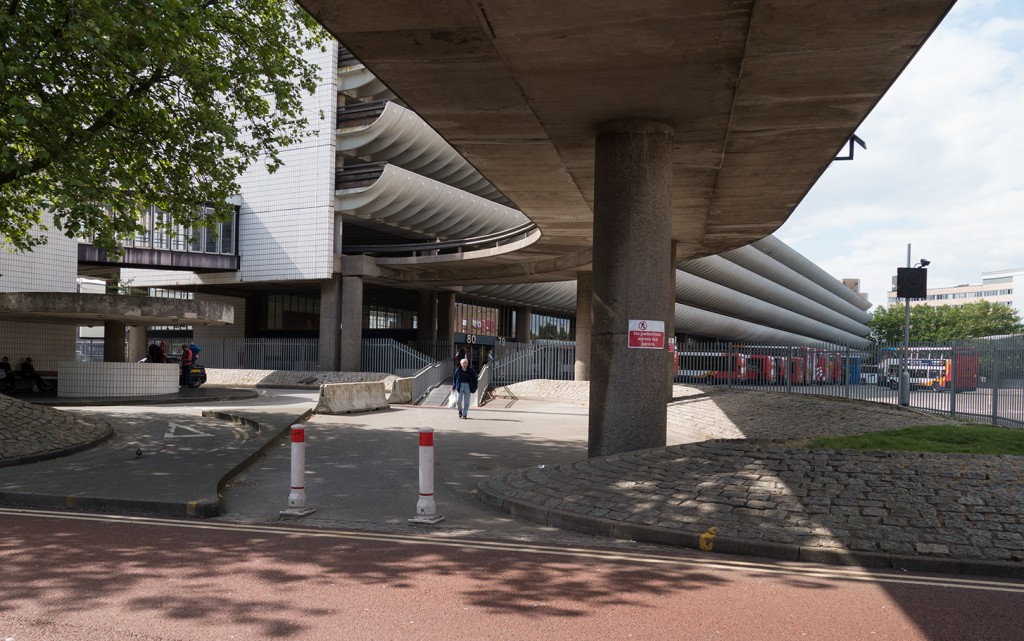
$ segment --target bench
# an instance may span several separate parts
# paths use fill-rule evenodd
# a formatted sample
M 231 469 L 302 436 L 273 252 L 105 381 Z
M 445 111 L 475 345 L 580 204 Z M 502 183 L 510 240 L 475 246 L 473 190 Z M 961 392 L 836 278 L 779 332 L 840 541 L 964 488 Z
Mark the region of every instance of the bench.
M 34 382 L 22 377 L 20 371 L 13 371 L 12 376 L 15 383 L 15 389 L 11 390 L 8 386 L 8 379 L 6 377 L 0 381 L 0 389 L 17 392 L 31 392 L 34 388 Z M 56 389 L 57 385 L 58 375 L 57 371 L 47 371 L 37 370 L 37 373 L 51 388 Z

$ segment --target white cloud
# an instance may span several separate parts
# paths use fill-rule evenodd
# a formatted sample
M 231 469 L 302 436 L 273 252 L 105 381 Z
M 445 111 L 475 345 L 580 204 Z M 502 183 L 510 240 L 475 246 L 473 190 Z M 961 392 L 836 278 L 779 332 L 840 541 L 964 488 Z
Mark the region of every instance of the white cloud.
M 776 235 L 836 277 L 858 277 L 874 304 L 883 303 L 896 267 L 906 265 L 906 243 L 913 244 L 913 261 L 929 258 L 929 285 L 942 286 L 980 282 L 983 271 L 1024 267 L 1024 164 L 1024 33 L 1024 7 L 1014 0 L 961 0 L 858 131 L 869 147 L 857 150 L 855 161 L 835 162 Z

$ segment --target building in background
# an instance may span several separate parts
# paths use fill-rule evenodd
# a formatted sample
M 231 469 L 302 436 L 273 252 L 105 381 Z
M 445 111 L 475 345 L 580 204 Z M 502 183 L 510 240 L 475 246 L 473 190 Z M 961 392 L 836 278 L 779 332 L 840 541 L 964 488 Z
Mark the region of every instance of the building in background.
M 235 219 L 213 231 L 201 230 L 192 243 L 160 232 L 153 224 L 162 213 L 149 211 L 150 232 L 130 241 L 124 260 L 114 263 L 86 242 L 57 237 L 35 253 L 0 258 L 0 271 L 19 275 L 0 278 L 0 291 L 74 291 L 77 276 L 127 284 L 156 294 L 232 305 L 235 321 L 232 325 L 135 327 L 136 350 L 148 338 L 186 334 L 199 344 L 248 339 L 318 339 L 317 368 L 324 370 L 359 370 L 363 338 L 390 338 L 403 342 L 463 342 L 471 335 L 476 345 L 493 345 L 502 340 L 527 342 L 533 338 L 573 339 L 576 329 L 576 280 L 431 287 L 410 278 L 403 282 L 374 276 L 394 266 L 412 268 L 499 254 L 529 244 L 537 228 L 416 114 L 405 108 L 367 69 L 334 41 L 325 50 L 309 54 L 325 73 L 314 95 L 306 97 L 304 107 L 319 133 L 281 152 L 284 165 L 273 175 L 257 164 L 241 177 Z M 758 344 L 832 343 L 858 347 L 866 343 L 869 302 L 852 287 L 834 278 L 771 235 L 748 246 L 681 264 L 676 272 L 675 332 L 680 338 L 726 340 Z M 55 369 L 57 360 L 74 357 L 74 326 L 53 327 L 60 339 L 23 343 L 43 369 Z M 41 335 L 32 326 L 0 324 L 0 345 L 15 361 L 21 334 Z
M 911 300 L 911 306 L 925 305 L 932 306 L 952 305 L 957 306 L 983 301 L 1012 307 L 1020 311 L 1024 310 L 1024 293 L 1021 286 L 1014 288 L 1014 278 L 1018 278 L 1018 283 L 1024 280 L 1024 268 L 986 272 L 981 273 L 982 282 L 978 284 L 963 284 L 946 287 L 930 287 L 927 291 L 927 298 L 922 300 Z M 887 293 L 888 305 L 904 304 L 903 299 L 898 299 L 896 293 L 896 282 L 894 277 L 891 291 Z

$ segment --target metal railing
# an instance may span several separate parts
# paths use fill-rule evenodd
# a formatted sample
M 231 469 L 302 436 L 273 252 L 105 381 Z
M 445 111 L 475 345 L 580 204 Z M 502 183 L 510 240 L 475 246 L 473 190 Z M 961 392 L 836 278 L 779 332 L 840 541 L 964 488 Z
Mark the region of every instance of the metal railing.
M 198 343 L 201 348 L 197 361 L 206 367 L 217 368 L 302 371 L 317 371 L 319 356 L 319 340 L 314 338 L 220 338 Z
M 451 374 L 446 361 L 441 361 L 425 367 L 418 372 L 413 376 L 412 393 L 414 403 L 419 401 L 426 393 L 446 380 Z
M 943 343 L 912 343 L 908 351 L 902 344 L 881 344 L 866 350 L 825 345 L 783 346 L 754 346 L 725 343 L 690 345 L 678 352 L 677 383 L 752 388 L 766 391 L 811 394 L 900 405 L 901 372 L 906 371 L 907 406 L 956 418 L 1014 427 L 1024 427 L 1024 336 Z
M 362 351 L 362 371 L 392 373 L 404 376 L 410 375 L 426 367 L 434 364 L 439 360 L 392 339 L 364 339 Z
M 570 380 L 574 378 L 575 364 L 575 341 L 538 340 L 528 344 L 518 343 L 507 343 L 497 348 L 490 381 L 492 385 L 507 385 L 533 379 Z

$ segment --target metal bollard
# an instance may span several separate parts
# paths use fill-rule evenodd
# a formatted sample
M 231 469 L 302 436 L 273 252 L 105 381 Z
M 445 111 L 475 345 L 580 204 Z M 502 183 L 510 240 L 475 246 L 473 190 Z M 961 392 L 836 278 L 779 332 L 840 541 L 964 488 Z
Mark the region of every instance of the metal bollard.
M 433 428 L 425 427 L 419 431 L 419 497 L 416 508 L 417 515 L 408 519 L 409 523 L 424 524 L 435 524 L 443 520 L 443 516 L 436 514 L 436 504 L 434 498 L 434 486 L 433 479 L 434 475 Z
M 288 499 L 288 508 L 279 512 L 283 516 L 301 517 L 313 513 L 315 509 L 307 506 L 304 482 L 305 452 L 305 430 L 303 425 L 297 424 L 291 427 L 291 489 Z

